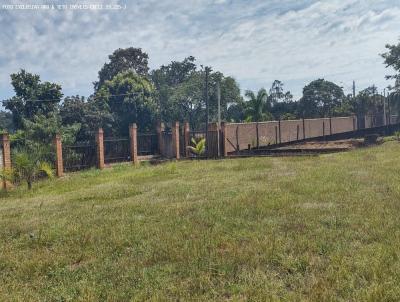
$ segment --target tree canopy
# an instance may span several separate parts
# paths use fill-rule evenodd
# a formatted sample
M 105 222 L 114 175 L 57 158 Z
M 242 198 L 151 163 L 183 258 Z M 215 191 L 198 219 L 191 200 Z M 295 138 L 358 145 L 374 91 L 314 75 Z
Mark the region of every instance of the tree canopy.
M 104 83 L 113 79 L 117 74 L 125 72 L 132 72 L 142 76 L 147 76 L 149 71 L 148 62 L 148 53 L 143 52 L 141 48 L 137 48 L 129 47 L 130 48 L 122 49 L 120 48 L 114 51 L 109 57 L 109 62 L 104 64 L 98 74 L 98 81 L 94 83 L 95 89 L 96 91 L 99 90 Z
M 47 116 L 56 110 L 59 103 L 63 97 L 61 86 L 57 84 L 48 82 L 41 82 L 39 75 L 32 74 L 22 69 L 20 71 L 11 75 L 11 83 L 15 92 L 15 96 L 5 101 L 5 108 L 12 112 L 14 126 L 18 129 L 23 127 L 23 119 L 32 120 L 36 115 L 40 114 Z
M 400 41 L 398 44 L 394 45 L 387 44 L 386 47 L 389 51 L 381 55 L 383 56 L 386 67 L 390 67 L 394 69 L 396 73 L 396 74 L 386 76 L 387 79 L 391 79 L 395 80 L 395 83 L 393 88 L 398 92 L 400 92 Z
M 323 79 L 318 79 L 305 86 L 303 90 L 303 95 L 299 102 L 299 111 L 302 116 L 311 118 L 318 117 L 327 117 L 333 114 L 335 108 L 341 106 L 341 105 L 345 98 L 344 94 L 343 89 L 334 83 L 327 81 Z

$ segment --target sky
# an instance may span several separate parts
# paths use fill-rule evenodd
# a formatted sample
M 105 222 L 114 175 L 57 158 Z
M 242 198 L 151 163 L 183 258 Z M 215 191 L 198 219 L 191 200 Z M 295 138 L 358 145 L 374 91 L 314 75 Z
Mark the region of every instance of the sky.
M 343 87 L 346 93 L 350 93 L 353 79 L 358 91 L 375 83 L 380 90 L 390 84 L 384 76 L 393 72 L 386 68 L 379 54 L 385 52 L 385 44 L 398 44 L 400 36 L 400 1 L 396 0 L 174 0 L 114 0 L 82 1 L 76 0 L 32 1 L 0 0 L 0 100 L 11 97 L 13 93 L 9 75 L 22 68 L 40 75 L 42 80 L 62 84 L 64 95 L 91 95 L 98 72 L 112 52 L 118 48 L 139 47 L 149 54 L 149 63 L 151 70 L 174 60 L 181 60 L 190 55 L 196 57 L 198 64 L 207 65 L 236 79 L 243 93 L 246 89 L 257 90 L 262 87 L 269 88 L 275 79 L 281 80 L 296 98 L 301 97 L 303 87 L 313 80 L 320 78 L 332 81 Z M 101 4 L 103 9 L 83 6 L 78 9 L 69 4 Z M 54 9 L 46 7 L 29 7 L 28 5 L 54 4 Z

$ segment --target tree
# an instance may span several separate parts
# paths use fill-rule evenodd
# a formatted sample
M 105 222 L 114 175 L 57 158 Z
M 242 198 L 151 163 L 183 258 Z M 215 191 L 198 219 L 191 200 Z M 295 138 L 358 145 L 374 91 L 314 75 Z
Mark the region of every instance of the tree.
M 194 103 L 193 99 L 194 91 L 190 91 L 191 87 L 193 89 L 193 83 L 197 81 L 194 79 L 196 70 L 195 58 L 191 56 L 184 59 L 182 62 L 174 61 L 167 65 L 163 65 L 158 69 L 151 71 L 151 77 L 156 89 L 156 97 L 159 109 L 160 117 L 164 122 L 182 121 L 190 115 L 188 112 Z M 191 85 L 187 83 L 191 81 Z
M 353 112 L 358 115 L 377 115 L 383 113 L 383 96 L 378 93 L 376 86 L 373 85 L 359 92 L 355 99 L 352 101 Z
M 397 74 L 391 75 L 387 75 L 386 78 L 395 80 L 395 84 L 393 88 L 398 92 L 400 91 L 400 41 L 397 45 L 393 45 L 387 44 L 386 47 L 389 51 L 383 54 L 382 53 L 386 67 L 390 67 L 394 69 L 396 73 Z
M 305 117 L 327 117 L 333 114 L 335 110 L 335 108 L 341 106 L 342 101 L 345 99 L 345 96 L 342 88 L 335 84 L 331 82 L 327 81 L 323 79 L 319 79 L 312 82 L 303 88 L 303 96 L 299 102 L 299 115 Z
M 94 139 L 96 131 L 100 128 L 102 128 L 110 132 L 112 127 L 113 121 L 114 120 L 107 102 L 106 104 L 100 100 L 93 97 L 89 98 L 86 102 L 85 97 L 75 96 L 66 97 L 60 108 L 60 114 L 63 125 L 70 125 L 79 124 L 80 128 L 76 136 L 76 141 L 89 141 Z
M 9 112 L 0 111 L 0 131 L 3 131 L 12 132 L 14 129 L 12 117 L 12 114 Z
M 268 106 L 268 96 L 266 90 L 263 88 L 258 91 L 257 96 L 250 90 L 246 91 L 245 96 L 250 100 L 246 103 L 247 111 L 246 109 L 247 115 L 247 121 L 257 122 L 270 120 L 272 118 L 271 114 L 267 110 Z
M 120 48 L 114 51 L 109 57 L 110 62 L 104 64 L 98 74 L 99 81 L 94 83 L 95 91 L 98 91 L 106 81 L 112 80 L 117 74 L 126 72 L 130 72 L 135 73 L 142 76 L 148 76 L 149 67 L 148 66 L 148 53 L 143 52 L 141 48 L 137 48 L 129 47 L 130 48 L 122 49 Z
M 0 178 L 4 178 L 12 181 L 15 183 L 19 183 L 23 181 L 27 183 L 28 190 L 31 190 L 33 182 L 39 177 L 44 175 L 48 177 L 53 177 L 53 171 L 50 164 L 39 159 L 36 154 L 26 150 L 20 150 L 14 154 L 13 159 L 13 166 L 11 170 L 4 171 L 0 171 Z
M 23 119 L 23 130 L 18 130 L 13 134 L 11 135 L 11 139 L 15 148 L 24 152 L 33 153 L 42 161 L 49 162 L 54 162 L 55 160 L 54 146 L 53 141 L 56 134 L 61 134 L 63 143 L 69 145 L 75 142 L 76 133 L 79 131 L 80 126 L 79 124 L 69 125 L 62 125 L 60 116 L 55 112 L 47 116 L 40 114 L 36 115 L 33 120 Z
M 154 98 L 154 86 L 148 79 L 130 71 L 117 74 L 111 81 L 106 81 L 94 97 L 99 106 L 108 107 L 112 117 L 112 128 L 110 129 L 113 135 L 121 135 L 128 136 L 129 124 L 133 123 L 137 123 L 141 131 L 153 128 L 157 112 L 157 107 Z
M 210 121 L 217 121 L 218 106 L 217 93 L 217 82 L 220 86 L 221 108 L 221 116 L 222 120 L 226 120 L 228 117 L 228 108 L 232 105 L 242 103 L 243 99 L 241 95 L 239 86 L 237 82 L 234 78 L 228 76 L 224 76 L 221 72 L 214 72 L 210 74 L 210 81 L 209 86 L 210 96 L 209 100 L 210 108 Z
M 56 110 L 58 104 L 61 100 L 62 97 L 61 86 L 57 84 L 48 82 L 41 82 L 39 75 L 36 75 L 29 73 L 22 69 L 19 73 L 11 74 L 11 83 L 14 89 L 16 95 L 10 99 L 6 100 L 3 105 L 7 109 L 11 111 L 14 125 L 16 129 L 21 129 L 23 126 L 23 119 L 32 120 L 37 114 L 41 114 L 47 116 Z
M 246 102 L 243 100 L 241 100 L 236 103 L 229 106 L 228 107 L 227 112 L 226 121 L 231 122 L 244 122 L 246 118 Z
M 182 62 L 173 61 L 168 65 L 162 66 L 150 74 L 157 90 L 157 98 L 160 110 L 160 115 L 163 121 L 170 122 L 177 120 L 182 122 L 189 121 L 192 128 L 198 128 L 203 126 L 205 122 L 205 74 L 204 70 L 198 70 L 195 61 L 195 57 L 186 57 Z M 233 78 L 224 76 L 221 72 L 212 72 L 209 76 L 209 103 L 210 121 L 217 121 L 217 82 L 220 86 L 221 96 L 221 113 L 222 119 L 228 119 L 228 107 L 242 100 L 239 87 L 237 83 Z
M 274 119 L 286 119 L 289 117 L 294 117 L 295 119 L 296 114 L 297 104 L 293 100 L 293 95 L 288 91 L 284 92 L 284 85 L 280 80 L 275 80 L 272 85 L 269 92 L 268 100 L 268 104 L 271 104 L 271 107 L 266 109 L 273 115 Z
M 204 91 L 204 78 L 202 72 L 193 72 L 188 78 L 188 79 L 170 90 L 172 91 L 168 101 L 170 113 L 162 116 L 164 121 L 171 122 L 175 120 L 182 121 L 188 121 L 192 129 L 198 129 L 204 125 L 206 117 Z M 168 110 L 168 108 L 164 108 L 164 112 Z

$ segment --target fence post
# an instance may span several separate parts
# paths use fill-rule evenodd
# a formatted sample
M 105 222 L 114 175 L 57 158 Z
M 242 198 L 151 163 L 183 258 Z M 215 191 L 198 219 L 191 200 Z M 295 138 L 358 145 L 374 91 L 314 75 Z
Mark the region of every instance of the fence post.
M 2 149 L 1 151 L 3 156 L 2 157 L 2 163 L 3 169 L 4 171 L 11 170 L 11 151 L 9 135 L 8 133 L 3 133 L 2 138 Z M 11 183 L 4 179 L 3 178 L 2 184 L 2 188 L 6 190 L 12 187 Z
M 56 176 L 59 177 L 63 177 L 64 173 L 63 163 L 62 144 L 61 134 L 56 134 L 54 141 L 56 153 Z
M 190 129 L 189 122 L 185 122 L 184 125 L 184 145 L 185 155 L 186 157 L 190 157 L 190 152 L 188 148 L 187 148 L 190 144 Z
M 297 125 L 296 129 L 297 127 L 296 140 L 297 142 L 299 139 L 299 128 L 300 128 L 298 124 Z
M 138 155 L 137 151 L 138 147 L 137 138 L 137 127 L 136 123 L 129 125 L 130 146 L 131 160 L 135 165 L 138 164 Z
M 158 151 L 160 155 L 163 155 L 163 141 L 164 123 L 160 121 L 159 121 L 156 128 L 158 143 Z
M 303 117 L 302 121 L 303 131 L 303 139 L 305 140 L 306 139 L 305 128 L 305 121 Z
M 99 128 L 96 134 L 96 138 L 97 156 L 97 165 L 98 169 L 103 169 L 104 167 L 104 133 L 102 128 Z
M 257 134 L 256 142 L 256 146 L 258 150 L 259 148 L 259 124 L 257 121 L 256 126 L 256 136 Z
M 323 129 L 323 136 L 324 142 L 326 140 L 325 137 L 325 122 L 323 119 L 323 126 L 322 124 L 323 128 L 322 131 Z
M 236 133 L 236 144 L 237 150 L 236 148 L 236 153 L 239 153 L 240 149 L 239 140 L 239 125 L 237 125 L 235 135 Z
M 227 138 L 226 127 L 226 123 L 224 122 L 222 122 L 221 125 L 222 141 L 222 145 L 223 153 L 222 153 L 224 157 L 227 157 Z
M 332 119 L 333 118 L 329 117 L 329 123 L 330 131 L 330 135 L 332 135 Z
M 178 160 L 180 159 L 180 155 L 179 140 L 179 122 L 177 121 L 173 124 L 172 131 L 172 135 L 173 153 L 174 157 Z
M 281 121 L 280 117 L 278 121 L 279 131 L 279 144 L 281 144 Z

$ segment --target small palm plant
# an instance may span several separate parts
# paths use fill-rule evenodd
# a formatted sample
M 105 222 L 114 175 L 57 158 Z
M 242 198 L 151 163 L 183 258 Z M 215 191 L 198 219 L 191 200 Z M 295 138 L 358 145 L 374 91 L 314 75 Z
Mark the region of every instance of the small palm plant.
M 188 149 L 193 153 L 198 156 L 203 155 L 205 152 L 206 139 L 204 138 L 203 138 L 198 141 L 195 140 L 195 138 L 192 138 L 191 141 L 193 145 L 194 146 L 187 146 Z
M 26 182 L 29 190 L 31 190 L 33 182 L 40 176 L 46 176 L 52 179 L 53 175 L 53 171 L 50 164 L 39 160 L 25 151 L 18 151 L 13 158 L 13 168 L 9 170 L 0 172 L 0 177 L 15 183 Z
M 394 134 L 395 139 L 398 141 L 400 141 L 400 131 L 396 131 Z

